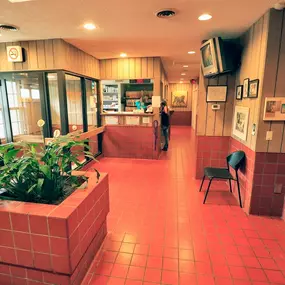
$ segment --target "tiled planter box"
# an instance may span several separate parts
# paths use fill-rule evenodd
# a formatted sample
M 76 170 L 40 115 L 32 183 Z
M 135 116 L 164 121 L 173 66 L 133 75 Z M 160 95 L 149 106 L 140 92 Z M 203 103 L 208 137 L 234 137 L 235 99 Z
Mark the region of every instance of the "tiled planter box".
M 109 186 L 107 174 L 102 174 L 98 185 L 96 181 L 96 174 L 90 172 L 86 175 L 90 177 L 86 189 L 78 189 L 59 205 L 49 205 L 30 203 L 0 201 L 0 285 L 19 284 L 74 284 L 80 284 L 94 256 L 98 250 L 106 234 L 106 218 L 109 211 Z

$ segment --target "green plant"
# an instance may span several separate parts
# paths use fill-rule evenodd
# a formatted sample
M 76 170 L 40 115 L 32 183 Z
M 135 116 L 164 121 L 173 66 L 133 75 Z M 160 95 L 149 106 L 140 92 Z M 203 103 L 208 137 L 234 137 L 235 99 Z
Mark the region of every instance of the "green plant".
M 83 184 L 88 179 L 84 176 L 76 176 L 72 175 L 71 163 L 79 167 L 83 166 L 79 160 L 79 156 L 84 154 L 88 158 L 95 160 L 85 141 L 76 141 L 71 136 L 67 135 L 56 138 L 45 147 L 38 146 L 40 145 L 21 142 L 0 146 L 0 194 L 0 199 L 10 200 L 14 200 L 39 203 L 55 204 L 60 202 L 76 188 Z M 98 180 L 100 175 L 96 169 Z

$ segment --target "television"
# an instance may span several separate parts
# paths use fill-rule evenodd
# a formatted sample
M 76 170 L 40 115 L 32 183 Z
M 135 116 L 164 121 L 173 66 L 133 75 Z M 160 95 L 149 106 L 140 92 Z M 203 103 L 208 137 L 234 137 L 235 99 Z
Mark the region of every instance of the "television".
M 210 39 L 204 43 L 203 44 L 200 49 L 201 51 L 201 62 L 203 73 L 205 77 L 215 75 L 219 73 L 219 71 L 217 61 L 216 50 L 215 43 L 214 39 Z
M 212 39 L 205 41 L 200 48 L 201 52 L 201 62 L 203 73 L 205 77 L 211 77 L 220 74 L 232 72 L 236 70 L 240 63 L 241 54 L 241 50 L 240 46 L 233 41 L 229 40 L 223 40 L 219 37 L 217 37 Z

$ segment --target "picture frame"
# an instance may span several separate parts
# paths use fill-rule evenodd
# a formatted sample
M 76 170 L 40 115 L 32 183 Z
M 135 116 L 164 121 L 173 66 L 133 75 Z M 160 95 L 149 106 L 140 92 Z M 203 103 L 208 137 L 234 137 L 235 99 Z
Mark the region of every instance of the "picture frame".
M 246 141 L 247 137 L 248 128 L 249 116 L 249 108 L 247 107 L 236 106 L 235 108 L 233 124 L 232 132 L 234 136 L 241 140 Z
M 285 98 L 283 97 L 267 97 L 265 98 L 264 115 L 263 120 L 266 121 L 285 121 Z
M 171 104 L 172 102 L 172 107 L 187 107 L 188 103 L 188 91 L 183 90 L 181 91 L 173 91 L 172 93 Z
M 249 94 L 249 83 L 250 79 L 249 78 L 245 78 L 247 79 L 244 79 L 243 86 L 243 98 L 248 98 Z
M 249 93 L 248 97 L 251 98 L 258 98 L 259 88 L 259 79 L 256 79 L 249 82 Z
M 227 100 L 227 94 L 228 86 L 226 85 L 215 86 L 209 85 L 208 87 L 207 85 L 207 90 L 206 101 L 207 103 L 214 102 L 218 103 L 219 102 L 226 102 Z
M 243 85 L 238 85 L 236 88 L 236 100 L 242 100 L 243 96 Z

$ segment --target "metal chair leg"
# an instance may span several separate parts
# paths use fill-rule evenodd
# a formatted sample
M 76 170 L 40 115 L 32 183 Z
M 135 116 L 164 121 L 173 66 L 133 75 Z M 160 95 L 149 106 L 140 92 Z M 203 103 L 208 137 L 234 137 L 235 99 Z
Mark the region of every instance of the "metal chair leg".
M 232 194 L 232 190 L 231 179 L 229 179 L 230 191 Z
M 205 175 L 204 175 L 200 188 L 199 192 L 201 192 L 205 179 Z
M 242 209 L 242 204 L 240 190 L 240 186 L 238 177 L 237 175 L 237 180 L 238 192 L 239 198 L 240 206 Z
M 212 181 L 212 177 L 209 182 L 207 190 L 205 196 L 203 203 L 204 204 L 205 204 L 208 194 Z

